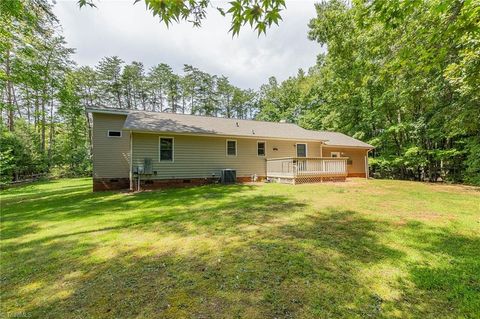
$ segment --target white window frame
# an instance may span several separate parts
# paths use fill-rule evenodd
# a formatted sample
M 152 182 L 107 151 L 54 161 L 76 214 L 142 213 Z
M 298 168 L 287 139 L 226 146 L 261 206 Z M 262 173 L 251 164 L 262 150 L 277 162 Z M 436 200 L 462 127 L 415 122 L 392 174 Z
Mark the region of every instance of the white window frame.
M 174 137 L 166 136 L 160 136 L 159 139 L 158 144 L 159 142 L 159 162 L 168 163 L 173 163 L 175 155 L 174 157 L 175 151 L 174 153 L 175 147 L 175 141 Z M 161 157 L 161 139 L 172 139 L 172 160 L 162 160 Z
M 226 145 L 226 156 L 229 157 L 236 157 L 238 154 L 238 143 L 236 139 L 227 139 L 226 142 L 225 147 Z M 235 155 L 229 155 L 228 152 L 228 142 L 233 142 L 231 141 L 235 142 Z
M 298 155 L 298 146 L 299 144 L 304 145 L 305 145 L 305 158 L 308 157 L 308 143 L 296 143 L 295 146 L 296 154 L 295 154 L 297 158 L 301 158 Z
M 337 158 L 341 157 L 341 152 L 337 152 L 339 151 L 335 152 L 330 152 L 330 157 L 334 158 L 332 157 L 335 157 L 332 155 L 336 155 L 336 159 Z
M 112 138 L 120 138 L 124 135 L 123 134 L 122 130 L 108 130 L 107 135 L 107 137 Z M 120 136 L 110 136 L 110 132 L 120 132 Z
M 267 142 L 265 141 L 257 141 L 257 150 L 256 150 L 258 158 L 259 157 L 266 157 L 267 153 Z M 264 155 L 259 155 L 258 152 L 258 147 L 259 143 L 264 143 Z

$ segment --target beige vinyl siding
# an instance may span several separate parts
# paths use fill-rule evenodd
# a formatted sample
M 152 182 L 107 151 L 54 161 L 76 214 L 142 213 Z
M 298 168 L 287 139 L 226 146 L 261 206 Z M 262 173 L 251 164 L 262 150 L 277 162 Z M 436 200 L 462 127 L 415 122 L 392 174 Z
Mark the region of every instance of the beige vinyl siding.
M 296 156 L 295 144 L 303 141 L 286 141 L 240 138 L 233 138 L 237 142 L 237 156 L 226 156 L 226 140 L 232 138 L 218 137 L 192 136 L 165 134 L 133 133 L 133 166 L 143 165 L 145 158 L 152 158 L 153 171 L 158 173 L 151 178 L 169 179 L 178 178 L 200 178 L 211 177 L 213 173 L 219 178 L 221 170 L 227 168 L 236 169 L 238 177 L 247 177 L 252 175 L 265 176 L 266 172 L 266 158 Z M 161 137 L 174 137 L 174 162 L 159 162 L 159 138 Z M 320 143 L 307 143 L 308 156 L 320 156 Z M 266 156 L 257 156 L 257 141 L 266 141 Z M 278 151 L 272 151 L 275 147 Z
M 365 173 L 365 162 L 366 150 L 364 149 L 342 148 L 340 147 L 329 147 L 323 146 L 323 157 L 330 157 L 332 152 L 340 152 L 341 157 L 348 157 L 352 160 L 352 164 L 347 166 L 348 173 Z
M 122 130 L 127 115 L 93 113 L 93 130 L 92 134 L 93 152 L 93 178 L 122 178 L 129 177 L 130 165 L 130 132 Z M 108 137 L 108 130 L 115 130 L 122 131 L 122 137 Z

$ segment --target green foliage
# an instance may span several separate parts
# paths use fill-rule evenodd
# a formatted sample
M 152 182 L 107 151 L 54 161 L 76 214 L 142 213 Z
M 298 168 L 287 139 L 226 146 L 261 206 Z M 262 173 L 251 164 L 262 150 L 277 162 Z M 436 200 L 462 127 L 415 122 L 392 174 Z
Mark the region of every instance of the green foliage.
M 373 166 L 376 176 L 435 181 L 442 180 L 457 182 L 479 180 L 475 159 L 477 149 L 466 142 L 480 133 L 480 61 L 479 57 L 480 19 L 479 1 L 398 1 L 350 2 L 334 0 L 316 5 L 317 17 L 310 21 L 309 38 L 327 47 L 328 52 L 319 56 L 316 65 L 310 69 L 306 76 L 300 74 L 279 84 L 271 81 L 262 87 L 259 102 L 259 118 L 274 120 L 285 119 L 296 122 L 307 128 L 336 130 L 366 141 L 375 146 Z
M 19 132 L 14 133 L 4 130 L 0 133 L 1 146 L 0 150 L 1 161 L 0 178 L 2 182 L 5 182 L 15 180 L 19 176 L 27 176 L 31 174 L 45 172 L 46 166 L 44 155 L 41 152 L 38 147 L 39 136 L 33 132 L 29 131 L 30 129 L 27 123 L 19 122 L 18 125 Z
M 83 176 L 91 173 L 91 165 L 89 147 L 90 142 L 89 133 L 89 129 L 86 119 L 84 106 L 80 102 L 81 98 L 78 94 L 80 90 L 79 82 L 77 77 L 79 73 L 73 72 L 66 75 L 64 83 L 59 93 L 60 106 L 57 112 L 62 119 L 62 124 L 58 126 L 59 133 L 59 137 L 57 141 L 57 149 L 55 153 L 58 155 L 56 159 L 57 167 L 57 173 L 62 172 L 61 176 Z
M 465 181 L 472 184 L 476 185 L 480 185 L 480 137 L 473 137 L 468 141 L 467 146 L 468 154 L 465 163 L 466 167 L 465 174 Z
M 223 6 L 217 6 L 210 0 L 191 0 L 187 1 L 165 0 L 135 0 L 133 3 L 144 2 L 148 10 L 156 17 L 168 26 L 174 22 L 187 21 L 191 23 L 196 27 L 200 27 L 202 22 L 207 16 L 206 10 L 211 6 L 215 5 L 218 12 L 223 16 L 231 15 L 231 26 L 230 31 L 233 36 L 238 35 L 241 28 L 248 24 L 261 35 L 266 33 L 266 30 L 274 24 L 278 25 L 279 21 L 282 20 L 280 13 L 286 7 L 285 0 L 233 0 L 224 4 Z M 95 8 L 95 0 L 77 0 L 80 7 L 90 6 Z
M 85 112 L 75 113 L 81 123 L 75 127 L 63 122 L 59 106 L 66 75 L 73 66 L 70 56 L 75 51 L 66 47 L 65 39 L 58 32 L 58 21 L 52 12 L 49 4 L 43 1 L 33 1 L 11 0 L 9 9 L 1 12 L 0 18 L 2 22 L 0 29 L 2 54 L 0 56 L 1 69 L 0 76 L 1 103 L 2 157 L 6 162 L 2 170 L 2 179 L 11 181 L 39 173 L 48 173 L 52 167 L 65 164 L 67 158 L 73 159 L 77 151 L 72 148 L 62 148 L 62 141 L 82 138 L 82 135 L 71 134 L 71 128 L 77 134 L 79 126 L 84 133 L 88 128 L 85 124 Z M 87 140 L 83 137 L 82 153 L 88 153 Z M 88 156 L 83 165 L 90 166 Z M 81 169 L 83 175 L 89 172 L 85 169 Z
M 82 176 L 91 174 L 91 123 L 86 111 L 86 107 L 101 106 L 140 110 L 247 118 L 254 116 L 255 96 L 253 92 L 240 89 L 230 84 L 228 78 L 209 74 L 191 66 L 185 66 L 183 75 L 175 74 L 169 65 L 161 63 L 146 71 L 141 62 L 126 63 L 117 56 L 105 57 L 93 68 L 84 66 L 77 68 L 71 60 L 73 49 L 67 48 L 65 41 L 59 32 L 58 22 L 49 5 L 41 0 L 29 2 L 21 0 L 1 2 L 0 53 L 0 94 L 2 98 L 0 102 L 2 140 L 2 179 L 11 181 L 33 173 L 50 173 L 60 176 Z
M 11 181 L 13 178 L 16 166 L 15 165 L 15 155 L 13 154 L 13 150 L 10 145 L 6 147 L 5 148 L 3 144 L 0 150 L 0 184 L 3 183 Z

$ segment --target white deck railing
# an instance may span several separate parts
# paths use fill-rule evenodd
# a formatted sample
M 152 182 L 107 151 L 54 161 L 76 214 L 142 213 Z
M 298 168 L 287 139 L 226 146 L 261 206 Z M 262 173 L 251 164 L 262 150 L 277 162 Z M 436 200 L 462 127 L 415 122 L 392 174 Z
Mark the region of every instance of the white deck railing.
M 267 159 L 267 177 L 278 177 L 293 178 L 303 176 L 347 176 L 347 158 L 331 158 L 327 157 L 317 158 L 307 158 L 287 157 L 285 158 L 277 158 Z

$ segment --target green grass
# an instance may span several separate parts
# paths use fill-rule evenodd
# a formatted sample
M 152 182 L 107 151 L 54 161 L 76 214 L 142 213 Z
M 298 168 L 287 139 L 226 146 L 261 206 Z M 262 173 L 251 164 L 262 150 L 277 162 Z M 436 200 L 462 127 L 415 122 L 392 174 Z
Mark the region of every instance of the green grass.
M 351 180 L 347 182 L 292 186 L 275 184 L 210 186 L 134 194 L 106 192 L 91 193 L 91 179 L 72 179 L 38 183 L 1 191 L 1 311 L 3 317 L 64 318 L 352 318 L 411 318 L 480 317 L 480 189 L 459 186 L 433 185 L 401 181 Z

